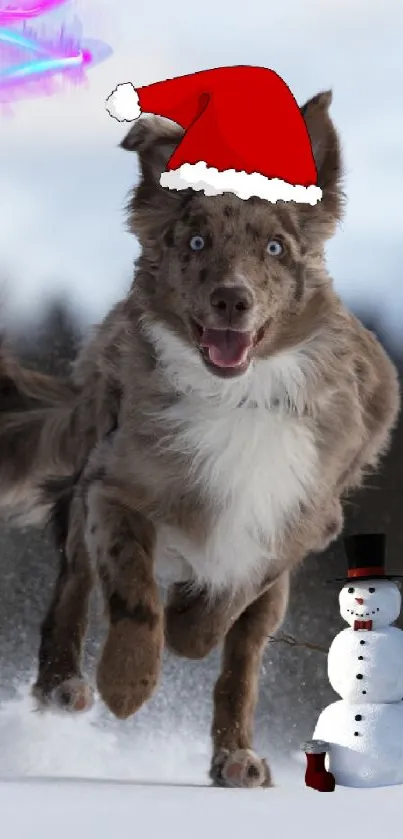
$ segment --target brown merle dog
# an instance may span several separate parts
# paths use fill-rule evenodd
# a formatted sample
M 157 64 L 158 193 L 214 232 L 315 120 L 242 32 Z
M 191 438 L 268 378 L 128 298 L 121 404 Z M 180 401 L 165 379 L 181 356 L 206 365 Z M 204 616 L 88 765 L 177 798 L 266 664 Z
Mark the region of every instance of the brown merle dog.
M 342 214 L 340 143 L 328 112 L 332 95 L 322 92 L 301 108 L 311 139 L 323 199 L 315 207 L 176 192 L 160 188 L 159 177 L 182 134 L 180 127 L 159 119 L 143 118 L 131 129 L 121 145 L 138 153 L 142 178 L 129 203 L 129 223 L 142 248 L 131 290 L 96 330 L 77 360 L 69 382 L 60 383 L 28 373 L 3 354 L 1 373 L 14 397 L 0 415 L 0 501 L 3 508 L 40 521 L 52 505 L 62 566 L 50 610 L 43 625 L 38 678 L 34 690 L 41 701 L 79 710 L 91 704 L 91 691 L 81 672 L 81 649 L 86 625 L 88 598 L 96 574 L 102 584 L 107 609 L 108 633 L 98 667 L 97 685 L 104 702 L 121 719 L 133 714 L 150 696 L 158 681 L 164 644 L 181 657 L 202 658 L 223 641 L 223 668 L 214 691 L 212 778 L 219 784 L 241 786 L 270 785 L 270 769 L 253 750 L 252 732 L 260 663 L 268 637 L 281 624 L 287 607 L 289 574 L 310 551 L 323 549 L 342 530 L 342 497 L 361 483 L 366 469 L 375 467 L 386 448 L 398 412 L 399 396 L 395 369 L 378 342 L 344 306 L 335 293 L 325 265 L 324 248 Z

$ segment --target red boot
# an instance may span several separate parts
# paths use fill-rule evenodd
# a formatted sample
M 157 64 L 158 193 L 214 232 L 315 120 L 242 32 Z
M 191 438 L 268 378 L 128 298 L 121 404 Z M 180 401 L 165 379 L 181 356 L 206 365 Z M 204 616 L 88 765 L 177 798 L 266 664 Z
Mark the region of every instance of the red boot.
M 335 778 L 325 767 L 325 761 L 326 755 L 329 749 L 329 744 L 323 741 L 319 741 L 312 740 L 305 744 L 304 749 L 307 759 L 307 767 L 305 777 L 305 785 L 321 792 L 332 792 L 335 788 Z

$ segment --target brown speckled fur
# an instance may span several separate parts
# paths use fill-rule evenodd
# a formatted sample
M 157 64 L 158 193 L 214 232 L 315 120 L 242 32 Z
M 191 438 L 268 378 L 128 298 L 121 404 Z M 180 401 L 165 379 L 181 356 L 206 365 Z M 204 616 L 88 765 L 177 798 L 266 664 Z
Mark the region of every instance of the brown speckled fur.
M 157 684 L 164 640 L 177 655 L 200 659 L 224 640 L 222 671 L 214 692 L 212 780 L 217 784 L 247 786 L 271 785 L 269 766 L 252 751 L 252 731 L 260 662 L 267 638 L 281 624 L 287 607 L 289 574 L 310 551 L 324 549 L 343 529 L 342 496 L 361 484 L 367 469 L 375 467 L 386 448 L 400 406 L 396 371 L 375 337 L 346 309 L 335 293 L 325 267 L 324 248 L 342 215 L 340 144 L 329 115 L 330 93 L 321 93 L 301 108 L 311 139 L 324 199 L 315 207 L 222 196 L 170 192 L 159 187 L 159 176 L 182 133 L 179 127 L 160 119 L 141 119 L 128 133 L 121 146 L 139 153 L 141 180 L 129 202 L 129 224 L 142 246 L 134 283 L 126 299 L 117 304 L 79 355 L 70 381 L 61 384 L 21 369 L 2 353 L 0 382 L 8 393 L 0 414 L 0 505 L 7 512 L 40 519 L 52 505 L 63 563 L 52 606 L 44 623 L 36 696 L 80 710 L 90 701 L 79 665 L 93 568 L 97 571 L 104 593 L 109 629 L 98 669 L 98 691 L 117 717 L 128 717 L 148 699 Z M 236 311 L 234 325 L 260 334 L 253 352 L 254 369 L 271 359 L 290 357 L 298 347 L 305 366 L 300 384 L 263 407 L 246 394 L 236 411 L 267 411 L 268 419 L 277 409 L 314 439 L 320 469 L 308 496 L 285 522 L 281 537 L 269 532 L 258 535 L 268 563 L 249 584 L 216 588 L 191 576 L 171 585 L 165 607 L 156 581 L 155 560 L 157 539 L 162 527 L 171 527 L 201 547 L 218 522 L 221 501 L 194 477 L 196 453 L 182 433 L 181 417 L 187 403 L 186 364 L 195 364 L 196 377 L 204 375 L 206 404 L 220 381 L 199 356 L 192 320 L 210 327 L 218 326 L 223 314 L 212 309 L 209 296 L 219 285 L 230 283 L 234 276 L 246 278 L 254 300 L 251 311 Z M 153 328 L 164 325 L 180 340 L 177 364 L 161 357 Z M 267 255 L 266 244 L 273 236 L 283 242 L 284 252 L 278 260 Z M 204 236 L 205 249 L 195 255 L 187 245 L 194 233 Z M 231 399 L 231 381 L 222 382 L 222 404 Z M 166 424 L 174 413 L 177 425 Z

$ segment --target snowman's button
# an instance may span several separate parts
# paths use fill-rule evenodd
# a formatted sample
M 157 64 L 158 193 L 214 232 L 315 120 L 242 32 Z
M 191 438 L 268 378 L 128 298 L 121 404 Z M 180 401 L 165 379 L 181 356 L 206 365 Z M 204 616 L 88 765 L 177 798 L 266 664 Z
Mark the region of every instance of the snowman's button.
M 358 656 L 358 660 L 363 660 L 363 656 Z
M 355 717 L 356 722 L 357 721 L 361 721 L 362 720 L 362 716 L 361 714 L 357 714 Z
M 359 732 L 355 731 L 354 734 L 354 736 L 357 736 L 355 737 L 359 736 Z
M 360 645 L 365 645 L 366 642 L 363 640 L 361 640 L 360 643 Z
M 363 679 L 363 675 L 359 673 L 360 674 L 356 674 L 356 678 L 360 680 Z
M 368 692 L 365 690 L 363 690 L 362 693 L 364 695 Z

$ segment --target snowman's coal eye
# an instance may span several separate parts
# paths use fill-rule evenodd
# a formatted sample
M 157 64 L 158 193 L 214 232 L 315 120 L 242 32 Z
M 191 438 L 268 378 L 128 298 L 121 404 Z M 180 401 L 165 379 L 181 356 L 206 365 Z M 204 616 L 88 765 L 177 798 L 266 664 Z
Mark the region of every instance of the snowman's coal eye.
M 355 590 L 353 589 L 355 588 L 350 587 L 349 589 L 348 587 L 348 592 L 349 594 L 353 594 Z
M 373 587 L 370 587 L 368 590 L 371 594 L 375 592 L 377 590 Z

